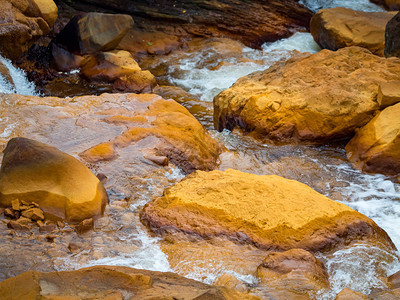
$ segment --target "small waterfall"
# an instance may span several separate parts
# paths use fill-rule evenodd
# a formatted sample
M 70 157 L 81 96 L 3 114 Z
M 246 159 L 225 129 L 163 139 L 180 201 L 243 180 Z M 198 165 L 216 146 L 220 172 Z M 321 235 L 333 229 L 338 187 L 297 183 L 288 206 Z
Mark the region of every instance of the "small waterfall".
M 39 95 L 35 90 L 35 86 L 33 82 L 29 82 L 24 71 L 20 69 L 13 66 L 10 60 L 5 58 L 0 55 L 0 93 L 7 93 L 5 94 L 17 93 L 23 95 Z

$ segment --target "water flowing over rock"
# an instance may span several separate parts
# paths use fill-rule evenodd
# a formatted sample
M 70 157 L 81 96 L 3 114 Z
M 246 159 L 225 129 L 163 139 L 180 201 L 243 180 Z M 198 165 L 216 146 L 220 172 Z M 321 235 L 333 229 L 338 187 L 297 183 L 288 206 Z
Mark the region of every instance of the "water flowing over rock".
M 222 92 L 214 98 L 214 124 L 216 129 L 221 131 L 225 128 L 231 130 L 235 127 L 239 127 L 275 141 L 284 142 L 296 141 L 317 143 L 350 137 L 357 128 L 361 127 L 373 118 L 379 107 L 376 100 L 379 84 L 383 82 L 400 79 L 400 60 L 381 58 L 372 54 L 368 50 L 357 47 L 347 47 L 334 52 L 326 50 L 305 57 L 295 58 L 285 62 L 279 62 L 263 72 L 256 72 L 241 78 L 230 88 Z
M 387 22 L 396 14 L 393 12 L 364 12 L 348 9 L 341 7 L 326 9 L 321 10 L 312 17 L 310 24 L 310 31 L 313 36 L 315 41 L 324 49 L 335 50 L 346 47 L 355 46 L 366 48 L 376 55 L 384 56 L 385 40 L 385 29 Z
M 4 152 L 0 175 L 0 204 L 4 207 L 11 206 L 13 199 L 19 199 L 30 203 L 34 202 L 38 203 L 44 212 L 54 217 L 73 222 L 78 222 L 85 219 L 102 215 L 108 198 L 105 189 L 96 176 L 83 164 L 71 156 L 62 152 L 55 148 L 36 141 L 24 138 L 15 138 L 10 140 Z
M 58 8 L 52 0 L 24 0 L 14 1 L 0 0 L 0 50 L 1 54 L 11 59 L 15 59 L 22 55 L 38 38 L 49 33 L 57 18 L 58 14 Z
M 346 146 L 347 155 L 350 161 L 357 167 L 367 172 L 381 173 L 391 175 L 400 175 L 400 103 L 385 109 L 372 119 L 369 123 L 359 130 Z
M 320 251 L 337 249 L 342 245 L 365 239 L 374 243 L 378 241 L 391 248 L 392 244 L 387 234 L 370 219 L 363 215 L 340 203 L 331 200 L 301 183 L 273 175 L 255 175 L 229 169 L 224 172 L 218 171 L 206 172 L 198 171 L 179 183 L 164 191 L 164 195 L 144 207 L 141 220 L 156 233 L 161 234 L 173 233 L 168 239 L 174 239 L 174 232 L 181 232 L 191 235 L 196 235 L 210 239 L 214 237 L 226 237 L 236 242 L 253 244 L 262 249 L 271 250 L 286 250 L 294 248 L 300 248 L 310 251 Z
M 215 287 L 176 275 L 172 273 L 164 273 L 141 270 L 125 267 L 98 266 L 74 271 L 44 273 L 29 271 L 0 283 L 0 294 L 3 299 L 35 299 L 39 298 L 54 299 L 148 299 L 188 299 L 242 300 L 255 300 L 260 298 L 251 295 L 247 295 L 224 287 Z
M 9 123 L 2 124 L 9 137 L 18 136 L 30 136 L 56 145 L 68 153 L 80 154 L 83 159 L 91 163 L 110 161 L 127 159 L 131 162 L 137 159 L 139 164 L 141 160 L 145 160 L 144 156 L 167 156 L 170 162 L 181 168 L 187 173 L 197 169 L 208 170 L 214 169 L 221 149 L 220 145 L 214 140 L 209 135 L 197 120 L 183 107 L 172 100 L 165 100 L 159 96 L 147 94 L 140 95 L 132 94 L 104 94 L 100 96 L 85 96 L 72 98 L 38 97 L 25 97 L 18 95 L 4 95 L 0 105 L 0 117 L 8 117 Z M 68 132 L 68 135 L 59 135 L 60 130 Z M 57 130 L 45 130 L 48 128 L 57 128 Z
M 400 57 L 400 13 L 399 11 L 387 24 L 385 34 L 385 56 L 388 57 Z
M 207 37 L 227 37 L 243 41 L 247 45 L 256 47 L 261 45 L 266 41 L 271 41 L 290 36 L 293 32 L 306 29 L 312 14 L 307 8 L 293 0 L 285 0 L 274 2 L 256 1 L 237 1 L 233 0 L 223 1 L 186 1 L 180 0 L 172 3 L 168 1 L 160 1 L 156 2 L 147 0 L 133 1 L 116 0 L 107 2 L 94 0 L 77 1 L 73 0 L 63 0 L 69 5 L 85 11 L 99 11 L 99 10 L 120 12 L 123 6 L 124 12 L 132 15 L 140 28 L 146 28 L 146 32 L 152 29 L 180 37 L 202 36 Z

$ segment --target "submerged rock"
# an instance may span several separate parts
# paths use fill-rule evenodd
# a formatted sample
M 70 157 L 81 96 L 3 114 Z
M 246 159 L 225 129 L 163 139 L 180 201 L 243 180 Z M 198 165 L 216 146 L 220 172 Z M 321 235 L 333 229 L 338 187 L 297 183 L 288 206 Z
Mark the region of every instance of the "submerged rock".
M 385 40 L 385 28 L 388 21 L 396 14 L 391 12 L 370 12 L 356 11 L 341 7 L 322 9 L 312 17 L 310 24 L 310 31 L 313 36 L 315 41 L 324 49 L 335 50 L 346 47 L 355 46 L 366 48 L 376 55 L 384 56 Z
M 385 34 L 385 56 L 388 57 L 400 57 L 400 12 L 399 12 L 388 22 L 386 27 Z
M 369 123 L 359 130 L 346 146 L 347 158 L 358 168 L 367 172 L 388 174 L 389 175 L 400 175 L 400 103 L 385 109 L 372 119 Z
M 16 59 L 29 49 L 30 46 L 40 37 L 49 33 L 55 22 L 58 15 L 58 9 L 55 3 L 51 0 L 29 0 L 14 1 L 0 0 L 0 53 L 5 56 L 11 59 Z
M 260 299 L 256 296 L 248 295 L 223 287 L 215 287 L 174 274 L 135 269 L 126 267 L 102 266 L 97 266 L 73 271 L 42 273 L 34 271 L 29 271 L 4 281 L 0 283 L 0 294 L 3 299 L 33 299 L 45 297 L 47 299 L 140 299 L 200 299 L 233 300 Z
M 164 195 L 145 206 L 141 218 L 142 222 L 159 234 L 181 232 L 191 235 L 196 235 L 206 238 L 225 237 L 239 243 L 249 243 L 266 250 L 286 250 L 294 248 L 300 248 L 310 251 L 323 251 L 335 249 L 345 244 L 364 239 L 374 242 L 379 241 L 391 248 L 392 244 L 388 235 L 370 219 L 345 205 L 331 200 L 299 182 L 272 175 L 267 175 L 260 176 L 229 169 L 224 172 L 219 171 L 205 172 L 198 171 L 179 183 L 164 191 Z
M 263 72 L 255 72 L 239 79 L 233 86 L 217 95 L 214 99 L 214 123 L 217 130 L 221 131 L 225 128 L 231 130 L 236 126 L 276 141 L 283 142 L 299 141 L 317 143 L 350 137 L 356 129 L 364 125 L 373 118 L 379 107 L 376 101 L 379 83 L 394 80 L 400 80 L 400 59 L 386 59 L 371 54 L 368 50 L 357 47 L 347 47 L 334 52 L 326 50 L 304 57 L 292 59 L 286 62 L 279 62 Z
M 264 293 L 275 299 L 310 299 L 309 295 L 310 291 L 315 293 L 323 289 L 327 289 L 329 285 L 328 275 L 323 264 L 309 252 L 301 249 L 292 249 L 287 251 L 270 253 L 257 270 L 257 276 L 260 281 L 260 286 L 264 287 Z
M 0 175 L 0 204 L 4 207 L 11 206 L 13 200 L 17 198 L 30 203 L 34 202 L 38 203 L 45 213 L 51 216 L 73 222 L 78 222 L 87 218 L 101 216 L 108 199 L 107 194 L 103 186 L 94 174 L 83 164 L 71 156 L 66 154 L 55 148 L 36 141 L 24 138 L 15 138 L 10 140 L 4 152 Z M 38 209 L 31 209 L 23 212 L 22 216 L 35 220 L 44 220 Z

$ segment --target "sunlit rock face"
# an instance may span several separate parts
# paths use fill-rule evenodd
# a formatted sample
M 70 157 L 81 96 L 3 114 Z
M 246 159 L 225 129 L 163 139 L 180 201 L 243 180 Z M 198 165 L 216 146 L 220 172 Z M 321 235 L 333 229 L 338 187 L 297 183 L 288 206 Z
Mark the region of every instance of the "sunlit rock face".
M 358 47 L 347 47 L 334 52 L 327 50 L 305 57 L 278 63 L 263 72 L 256 72 L 241 78 L 230 88 L 222 92 L 214 98 L 214 122 L 216 130 L 231 129 L 238 127 L 278 142 L 291 142 L 295 141 L 317 143 L 347 138 L 354 134 L 355 129 L 365 125 L 380 108 L 376 101 L 379 83 L 387 81 L 400 79 L 400 59 L 385 59 L 372 54 L 368 50 Z
M 373 53 L 380 56 L 384 56 L 385 40 L 385 29 L 387 22 L 396 14 L 392 12 L 363 12 L 339 7 L 321 10 L 312 17 L 310 24 L 310 30 L 315 40 L 322 48 L 332 50 L 337 50 L 344 47 L 357 46 L 365 48 L 369 50 Z
M 52 0 L 26 0 L 12 1 L 2 0 L 0 3 L 0 50 L 1 54 L 14 60 L 27 51 L 30 46 L 40 37 L 49 33 L 57 18 L 58 14 L 58 8 Z
M 249 243 L 266 250 L 285 250 L 295 248 L 300 248 L 312 251 L 322 251 L 331 250 L 353 241 L 365 239 L 377 240 L 391 247 L 391 242 L 386 233 L 375 224 L 372 220 L 343 204 L 331 200 L 313 190 L 304 184 L 272 175 L 256 175 L 229 169 L 224 172 L 219 171 L 205 172 L 198 171 L 181 182 L 166 190 L 163 196 L 146 205 L 143 211 L 141 220 L 155 232 L 161 234 L 171 233 L 175 231 L 190 234 L 198 235 L 204 238 L 225 237 L 239 243 Z
M 192 1 L 158 2 L 156 6 L 153 1 L 144 0 L 138 1 L 126 1 L 116 0 L 104 2 L 92 0 L 84 1 L 68 1 L 68 4 L 86 11 L 91 11 L 104 9 L 119 12 L 124 8 L 124 12 L 132 15 L 141 28 L 156 29 L 165 33 L 183 37 L 198 36 L 206 36 L 227 37 L 243 41 L 245 44 L 256 47 L 267 41 L 272 41 L 289 36 L 295 31 L 308 28 L 312 13 L 296 1 L 288 0 L 276 2 L 254 1 Z
M 348 158 L 357 167 L 367 172 L 380 173 L 391 175 L 400 175 L 400 122 L 399 118 L 400 110 L 400 104 L 398 103 L 385 109 L 372 119 L 369 123 L 359 130 L 346 146 L 346 150 Z
M 10 207 L 13 200 L 18 199 L 30 203 L 35 202 L 48 214 L 55 218 L 74 222 L 78 222 L 88 218 L 101 216 L 108 199 L 106 191 L 97 177 L 82 163 L 70 155 L 66 154 L 51 146 L 32 140 L 24 138 L 14 138 L 8 143 L 3 156 L 0 175 L 0 205 L 4 207 Z
M 260 298 L 242 293 L 223 287 L 218 287 L 212 286 L 182 277 L 172 273 L 165 273 L 134 269 L 126 267 L 101 266 L 66 272 L 41 273 L 33 271 L 29 271 L 18 276 L 11 278 L 0 283 L 0 293 L 4 299 L 21 298 L 26 298 L 33 299 L 43 297 L 50 299 L 60 298 L 77 299 L 84 299 L 88 297 L 98 299 L 143 299 L 168 299 L 171 297 L 176 297 L 180 299 L 201 299 L 234 300 L 242 299 L 247 300 L 255 300 Z

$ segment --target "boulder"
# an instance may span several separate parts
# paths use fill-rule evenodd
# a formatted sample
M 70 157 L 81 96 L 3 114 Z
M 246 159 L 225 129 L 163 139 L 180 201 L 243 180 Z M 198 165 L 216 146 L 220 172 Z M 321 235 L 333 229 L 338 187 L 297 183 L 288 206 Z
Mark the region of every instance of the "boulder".
M 28 50 L 31 45 L 40 37 L 49 33 L 57 18 L 58 14 L 58 8 L 52 0 L 22 0 L 16 1 L 0 0 L 0 53 L 8 58 L 15 60 Z
M 173 239 L 176 232 L 199 236 L 209 239 L 216 237 L 224 237 L 239 243 L 250 243 L 262 249 L 283 251 L 295 248 L 299 248 L 311 251 L 322 251 L 336 249 L 341 245 L 364 239 L 372 241 L 378 240 L 392 249 L 392 244 L 388 235 L 370 219 L 343 204 L 331 200 L 313 190 L 304 184 L 273 175 L 256 175 L 229 169 L 224 172 L 220 171 L 204 172 L 198 171 L 190 175 L 186 179 L 164 191 L 164 195 L 149 203 L 144 207 L 141 217 L 142 222 L 148 226 L 153 232 L 164 235 L 168 234 L 168 239 Z
M 360 292 L 356 292 L 348 288 L 344 288 L 336 297 L 335 300 L 368 300 L 369 298 L 365 295 Z
M 386 57 L 400 57 L 400 12 L 399 12 L 388 22 L 385 31 L 385 48 L 384 53 Z
M 36 202 L 47 215 L 73 222 L 77 222 L 87 218 L 100 216 L 103 212 L 108 199 L 106 191 L 95 175 L 83 164 L 71 156 L 66 154 L 55 148 L 36 141 L 24 138 L 14 138 L 9 141 L 5 150 L 0 173 L 0 205 L 4 207 L 10 206 L 15 198 L 31 203 Z M 25 211 L 26 217 L 37 219 L 43 219 L 41 215 L 33 209 Z
M 385 8 L 389 10 L 396 11 L 400 10 L 400 0 L 371 0 L 371 2 L 376 3 L 376 4 L 384 6 Z
M 130 74 L 119 78 L 114 82 L 113 86 L 113 90 L 119 92 L 147 93 L 151 93 L 157 84 L 156 78 L 154 76 L 150 71 L 135 71 Z
M 243 41 L 247 46 L 258 47 L 267 41 L 274 41 L 291 35 L 296 31 L 307 29 L 309 25 L 309 21 L 313 13 L 295 0 L 284 0 L 280 2 L 256 0 L 252 1 L 222 0 L 211 1 L 203 0 L 195 1 L 177 0 L 172 5 L 169 1 L 159 2 L 155 5 L 154 1 L 144 0 L 115 0 L 106 2 L 97 0 L 62 0 L 79 10 L 92 11 L 108 11 L 120 12 L 122 7 L 124 12 L 133 16 L 139 28 L 149 32 L 162 32 L 179 38 L 204 37 L 226 37 Z M 145 43 L 150 42 L 154 47 L 149 50 L 155 52 L 168 50 L 168 44 L 159 46 L 145 39 Z M 130 51 L 133 50 L 123 47 L 122 49 Z
M 240 300 L 255 300 L 260 298 L 245 294 L 223 287 L 215 287 L 174 274 L 135 269 L 126 267 L 104 266 L 97 266 L 73 271 L 43 273 L 35 271 L 29 271 L 8 279 L 0 283 L 0 294 L 4 300 L 13 299 L 38 299 L 42 298 L 49 299 L 188 299 Z
M 400 81 L 390 81 L 388 82 L 384 82 L 379 85 L 379 87 L 377 99 L 379 105 L 383 108 L 393 105 L 399 102 L 400 102 Z
M 262 72 L 255 72 L 239 79 L 233 86 L 217 95 L 214 99 L 214 124 L 216 129 L 221 131 L 225 128 L 231 130 L 235 127 L 239 127 L 278 142 L 307 142 L 318 143 L 351 137 L 356 129 L 364 125 L 373 118 L 379 107 L 376 101 L 379 83 L 400 79 L 400 59 L 386 59 L 371 54 L 368 50 L 358 47 L 347 47 L 334 52 L 327 50 L 323 50 L 316 54 L 294 58 L 286 62 L 279 62 Z
M 316 41 L 322 48 L 336 51 L 341 48 L 352 46 L 357 46 L 366 48 L 376 55 L 384 56 L 385 40 L 385 28 L 387 23 L 396 14 L 392 12 L 371 12 L 355 11 L 347 8 L 339 7 L 334 8 L 323 9 L 317 12 L 312 18 L 310 22 L 310 31 Z
M 81 55 L 93 53 L 99 51 L 114 50 L 124 36 L 132 27 L 134 23 L 132 17 L 128 15 L 116 14 L 90 13 L 85 14 L 81 13 L 72 18 L 68 24 L 64 28 L 51 42 L 57 46 L 64 49 L 71 53 Z
M 348 159 L 358 168 L 366 172 L 377 173 L 381 173 L 389 175 L 395 175 L 400 174 L 400 121 L 399 117 L 400 113 L 400 103 L 385 109 L 372 119 L 369 123 L 359 130 L 346 146 L 346 151 Z
M 260 281 L 260 285 L 269 296 L 273 296 L 274 299 L 309 299 L 309 293 L 315 293 L 322 289 L 328 289 L 329 285 L 328 275 L 323 264 L 309 252 L 302 249 L 293 249 L 283 252 L 276 252 L 270 253 L 257 270 L 257 276 Z
M 397 272 L 388 277 L 391 288 L 394 289 L 400 288 L 400 271 L 397 271 Z

